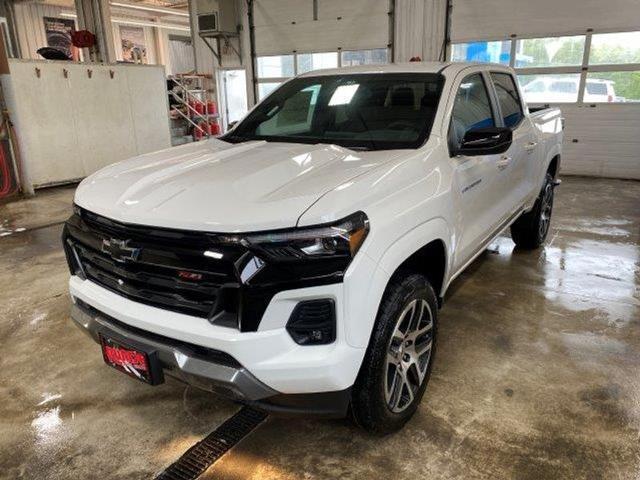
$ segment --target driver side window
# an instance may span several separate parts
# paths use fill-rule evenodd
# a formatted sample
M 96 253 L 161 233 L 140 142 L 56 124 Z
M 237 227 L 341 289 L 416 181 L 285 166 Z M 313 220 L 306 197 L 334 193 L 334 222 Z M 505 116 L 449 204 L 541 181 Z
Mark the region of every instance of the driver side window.
M 451 152 L 457 151 L 466 133 L 471 130 L 477 128 L 496 127 L 495 122 L 487 89 L 482 76 L 480 73 L 474 73 L 464 78 L 459 87 L 456 93 L 448 135 L 449 148 Z

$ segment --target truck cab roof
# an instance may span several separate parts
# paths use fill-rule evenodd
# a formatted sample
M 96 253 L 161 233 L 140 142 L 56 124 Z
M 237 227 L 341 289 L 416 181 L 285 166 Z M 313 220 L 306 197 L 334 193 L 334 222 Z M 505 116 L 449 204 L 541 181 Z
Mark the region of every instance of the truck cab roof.
M 499 64 L 471 62 L 407 62 L 403 63 L 372 65 L 365 65 L 327 69 L 314 70 L 300 75 L 297 77 L 308 77 L 338 75 L 373 74 L 377 73 L 381 74 L 390 73 L 442 73 L 448 76 L 454 76 L 461 71 L 471 68 L 487 70 L 486 69 L 506 71 L 511 71 L 510 67 Z

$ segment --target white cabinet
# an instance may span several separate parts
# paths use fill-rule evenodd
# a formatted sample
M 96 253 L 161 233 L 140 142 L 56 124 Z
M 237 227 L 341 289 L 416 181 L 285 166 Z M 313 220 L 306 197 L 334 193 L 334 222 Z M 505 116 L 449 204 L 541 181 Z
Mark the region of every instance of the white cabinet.
M 36 187 L 80 179 L 109 164 L 141 154 L 170 147 L 170 141 L 165 73 L 162 66 L 85 64 L 79 63 L 19 60 L 11 59 L 10 64 L 10 75 L 1 75 L 3 90 L 11 118 L 14 123 L 19 144 L 22 167 L 26 181 Z

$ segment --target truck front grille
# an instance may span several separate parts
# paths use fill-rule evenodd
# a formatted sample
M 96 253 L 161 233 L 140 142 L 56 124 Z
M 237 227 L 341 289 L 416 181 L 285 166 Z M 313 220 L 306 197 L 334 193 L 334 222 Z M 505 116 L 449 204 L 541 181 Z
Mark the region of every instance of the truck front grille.
M 160 308 L 199 317 L 207 318 L 213 322 L 228 326 L 237 326 L 237 297 L 238 285 L 234 271 L 234 263 L 244 253 L 240 247 L 226 246 L 224 252 L 216 251 L 215 259 L 210 253 L 212 239 L 205 233 L 181 231 L 125 224 L 82 210 L 81 215 L 74 215 L 67 223 L 65 246 L 70 264 L 89 280 L 99 285 L 134 301 Z

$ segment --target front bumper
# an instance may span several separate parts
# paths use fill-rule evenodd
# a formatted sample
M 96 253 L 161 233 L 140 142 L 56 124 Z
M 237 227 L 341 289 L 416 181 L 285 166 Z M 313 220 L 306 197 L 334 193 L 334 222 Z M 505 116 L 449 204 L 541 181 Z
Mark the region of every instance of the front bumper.
M 100 343 L 99 335 L 124 338 L 132 342 L 142 344 L 156 351 L 164 372 L 168 375 L 188 383 L 241 400 L 256 401 L 279 393 L 262 383 L 231 357 L 215 350 L 199 348 L 189 343 L 173 341 L 158 335 L 153 335 L 125 325 L 105 315 L 82 302 L 78 301 L 72 306 L 71 316 L 76 325 L 92 337 L 96 342 Z
M 171 339 L 132 327 L 106 315 L 80 300 L 76 300 L 72 307 L 71 316 L 78 327 L 99 343 L 99 335 L 124 339 L 136 344 L 140 344 L 156 352 L 164 374 L 204 390 L 210 391 L 230 399 L 282 414 L 301 413 L 330 417 L 341 417 L 346 414 L 350 399 L 350 388 L 340 391 L 311 394 L 282 394 L 264 384 L 232 357 L 222 352 Z
M 131 327 L 179 341 L 223 352 L 233 357 L 265 385 L 280 393 L 295 394 L 342 391 L 353 385 L 365 353 L 364 348 L 353 347 L 347 342 L 343 306 L 343 285 L 339 284 L 285 291 L 280 293 L 273 298 L 265 312 L 258 332 L 241 332 L 236 329 L 211 324 L 204 319 L 156 308 L 129 300 L 88 280 L 84 280 L 77 276 L 71 276 L 69 283 L 71 296 L 84 302 L 103 314 Z M 286 330 L 286 322 L 299 301 L 314 298 L 333 298 L 336 305 L 337 338 L 333 344 L 307 347 L 296 344 Z

